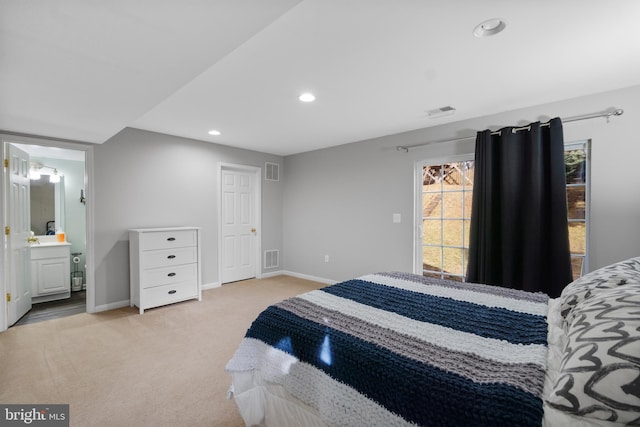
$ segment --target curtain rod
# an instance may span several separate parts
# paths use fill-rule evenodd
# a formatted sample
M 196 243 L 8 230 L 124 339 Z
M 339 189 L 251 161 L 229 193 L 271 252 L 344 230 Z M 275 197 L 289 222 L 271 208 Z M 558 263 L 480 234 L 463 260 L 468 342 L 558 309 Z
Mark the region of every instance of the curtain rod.
M 613 110 L 610 110 L 603 112 L 584 115 L 561 119 L 563 123 L 565 123 L 602 117 L 606 117 L 608 123 L 610 116 L 620 116 L 625 112 L 621 109 L 617 109 Z M 404 146 L 400 145 L 396 147 L 397 150 L 407 152 L 411 149 L 421 147 L 427 145 L 439 143 L 457 142 L 466 140 L 475 139 L 477 135 L 470 135 L 472 136 L 461 137 L 443 140 L 438 140 L 412 145 Z M 530 129 L 530 126 L 526 126 L 522 127 L 516 127 L 511 130 L 514 132 Z M 500 131 L 494 131 L 490 134 L 495 135 L 500 134 Z M 543 126 L 549 126 L 549 121 L 541 124 Z

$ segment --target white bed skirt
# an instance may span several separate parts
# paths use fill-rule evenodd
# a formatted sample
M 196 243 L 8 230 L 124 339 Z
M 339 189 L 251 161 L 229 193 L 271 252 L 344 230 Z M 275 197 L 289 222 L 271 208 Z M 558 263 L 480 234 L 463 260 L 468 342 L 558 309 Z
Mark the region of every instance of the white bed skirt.
M 328 427 L 321 420 L 316 410 L 288 394 L 282 385 L 263 382 L 253 370 L 243 372 L 231 372 L 232 384 L 229 390 L 229 397 L 234 399 L 244 420 L 246 426 L 250 426 L 309 427 Z

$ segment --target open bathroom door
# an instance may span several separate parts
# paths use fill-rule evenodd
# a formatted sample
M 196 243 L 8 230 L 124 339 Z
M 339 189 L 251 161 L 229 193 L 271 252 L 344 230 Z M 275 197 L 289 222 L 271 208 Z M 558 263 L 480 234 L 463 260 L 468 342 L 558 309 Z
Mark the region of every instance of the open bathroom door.
M 30 184 L 29 171 L 30 163 L 29 154 L 11 144 L 7 144 L 8 150 L 7 156 L 8 164 L 5 170 L 7 174 L 5 181 L 7 185 L 5 196 L 9 198 L 5 202 L 7 209 L 7 225 L 5 231 L 8 258 L 6 266 L 8 270 L 7 281 L 7 310 L 8 326 L 12 325 L 31 309 L 32 303 L 31 284 L 30 249 L 28 241 L 30 234 Z

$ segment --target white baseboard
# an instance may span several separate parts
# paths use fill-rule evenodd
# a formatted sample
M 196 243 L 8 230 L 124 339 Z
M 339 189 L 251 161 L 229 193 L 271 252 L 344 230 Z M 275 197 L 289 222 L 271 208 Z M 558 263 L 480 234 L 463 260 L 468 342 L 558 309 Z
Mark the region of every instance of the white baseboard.
M 284 270 L 274 271 L 276 272 L 263 273 L 260 278 L 265 278 L 274 277 L 280 275 L 285 275 L 327 284 L 331 285 L 339 282 L 334 280 L 333 280 Z M 122 301 L 96 306 L 95 307 L 94 313 L 116 309 L 130 306 L 130 300 L 124 300 Z M 221 287 L 220 282 L 214 282 L 201 285 L 201 290 L 206 290 Z
M 293 272 L 285 270 L 279 270 L 260 274 L 256 279 L 264 279 L 284 275 L 300 278 L 327 284 L 333 284 L 337 283 L 337 281 L 329 279 Z M 203 290 L 220 287 L 223 286 L 219 283 L 215 282 L 210 284 L 202 285 Z
M 284 270 L 280 270 L 275 272 L 263 273 L 260 278 L 265 278 L 274 277 L 280 275 L 285 275 L 327 284 L 331 285 L 339 282 L 334 280 L 333 280 Z M 125 300 L 121 301 L 97 306 L 96 305 L 94 313 L 116 309 L 130 306 L 130 300 Z M 221 287 L 220 282 L 214 282 L 201 285 L 201 290 L 206 290 Z
M 221 287 L 221 284 L 218 282 L 212 282 L 214 283 L 203 284 L 201 287 L 202 290 L 206 290 L 216 288 Z
M 130 306 L 130 300 L 124 300 L 122 301 L 117 302 L 96 306 L 95 305 L 94 313 L 111 310 L 125 307 Z
M 274 277 L 280 275 L 287 274 L 281 270 L 277 270 L 279 271 L 271 271 L 267 273 L 263 273 L 258 277 L 261 278 L 267 278 Z
M 331 285 L 338 283 L 338 281 L 309 275 L 284 270 L 277 273 L 279 274 L 288 275 L 290 276 L 308 280 L 314 281 Z

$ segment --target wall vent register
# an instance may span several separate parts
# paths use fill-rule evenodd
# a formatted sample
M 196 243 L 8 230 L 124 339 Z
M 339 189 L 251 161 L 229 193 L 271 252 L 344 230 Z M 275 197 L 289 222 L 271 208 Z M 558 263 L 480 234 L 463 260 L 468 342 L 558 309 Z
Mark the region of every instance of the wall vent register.
M 196 227 L 178 227 L 174 228 L 159 228 L 133 229 L 129 230 L 130 259 L 130 305 L 138 307 L 141 315 L 147 309 L 192 299 L 201 300 L 201 246 L 200 229 Z
M 270 181 L 279 181 L 279 164 L 266 162 L 265 165 L 265 180 Z
M 275 249 L 271 250 L 266 250 L 264 253 L 264 268 L 266 269 L 279 267 L 279 250 Z

